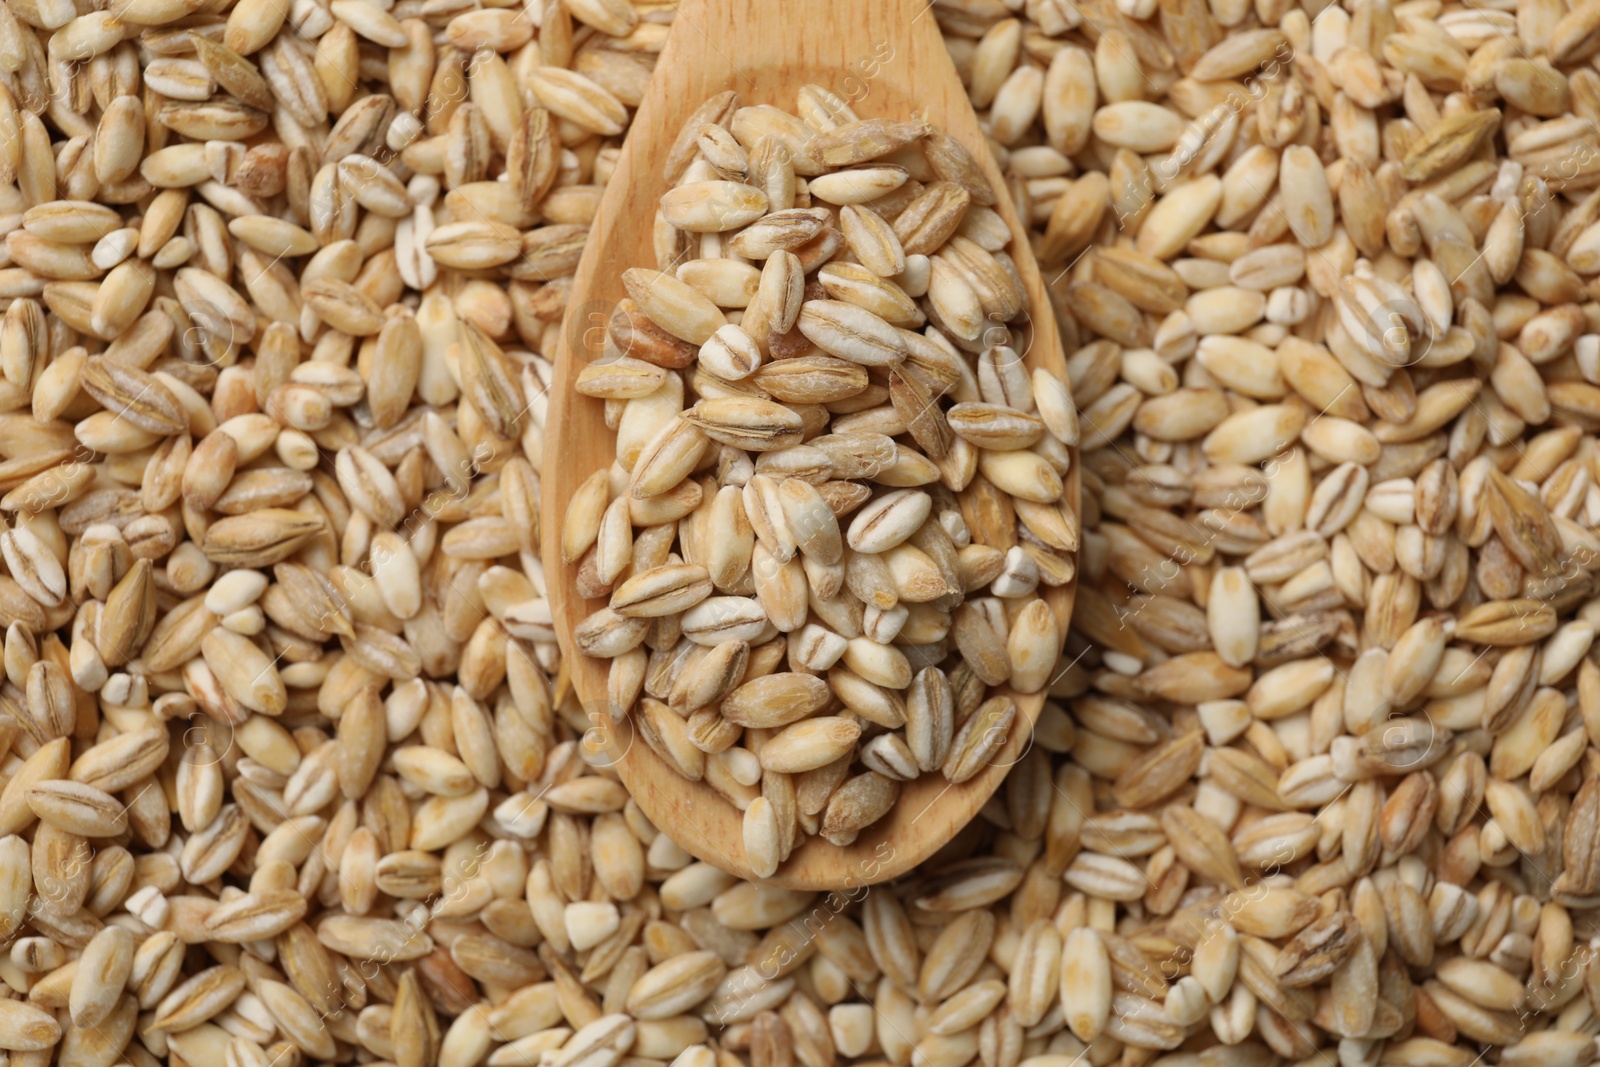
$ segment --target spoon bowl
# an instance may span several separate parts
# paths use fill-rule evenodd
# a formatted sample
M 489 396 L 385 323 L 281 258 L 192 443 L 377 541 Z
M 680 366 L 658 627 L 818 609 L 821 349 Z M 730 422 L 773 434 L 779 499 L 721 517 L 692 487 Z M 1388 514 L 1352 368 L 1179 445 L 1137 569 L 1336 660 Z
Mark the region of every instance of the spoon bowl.
M 792 111 L 801 86 L 814 83 L 830 88 L 848 101 L 860 117 L 908 118 L 918 112 L 972 152 L 997 195 L 996 210 L 1012 232 L 1011 254 L 1029 296 L 1032 333 L 1023 362 L 1066 381 L 1065 359 L 1047 287 L 928 4 L 920 0 L 683 0 L 598 211 L 574 280 L 550 395 L 543 497 L 544 545 L 560 545 L 563 519 L 577 486 L 615 460 L 615 434 L 605 426 L 603 401 L 577 394 L 573 382 L 584 366 L 600 356 L 609 314 L 625 293 L 620 275 L 629 266 L 656 267 L 652 236 L 656 205 L 668 186 L 663 173 L 671 145 L 688 116 L 710 96 L 732 88 L 742 105 L 770 104 Z M 553 617 L 569 682 L 594 725 L 584 739 L 591 758 L 612 765 L 646 816 L 695 857 L 742 878 L 755 879 L 744 854 L 741 811 L 708 784 L 685 779 L 645 743 L 636 743 L 631 717 L 613 724 L 605 712 L 607 663 L 580 653 L 573 638 L 574 628 L 605 601 L 584 599 L 576 589 L 577 564 L 562 566 L 547 575 Z M 843 890 L 895 877 L 931 856 L 970 821 L 1029 747 L 1045 694 L 1024 695 L 1002 688 L 1019 710 L 1007 742 L 978 774 L 958 786 L 933 773 L 904 784 L 894 809 L 845 847 L 814 836 L 799 843 L 768 883 L 796 889 Z M 1041 590 L 1066 634 L 1076 582 Z M 1080 479 L 1075 446 L 1064 498 L 1074 515 L 1079 511 Z

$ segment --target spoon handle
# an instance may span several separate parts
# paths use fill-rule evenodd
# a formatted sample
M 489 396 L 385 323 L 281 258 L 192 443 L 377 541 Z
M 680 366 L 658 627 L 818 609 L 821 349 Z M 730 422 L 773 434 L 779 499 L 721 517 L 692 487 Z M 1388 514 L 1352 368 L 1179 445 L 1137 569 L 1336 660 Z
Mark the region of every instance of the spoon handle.
M 870 95 L 872 83 L 890 63 L 950 62 L 929 0 L 682 0 L 674 19 L 675 29 L 662 60 L 665 70 L 677 51 L 671 45 L 682 42 L 684 52 L 693 52 L 709 92 L 732 87 L 745 96 L 758 91 L 759 82 L 773 68 L 790 68 L 813 72 L 810 77 L 850 101 Z

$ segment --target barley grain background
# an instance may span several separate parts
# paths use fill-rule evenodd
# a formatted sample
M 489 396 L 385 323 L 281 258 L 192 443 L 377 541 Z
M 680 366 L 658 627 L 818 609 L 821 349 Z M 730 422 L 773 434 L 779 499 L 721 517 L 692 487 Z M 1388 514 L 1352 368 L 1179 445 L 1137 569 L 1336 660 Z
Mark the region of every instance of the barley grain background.
M 644 526 L 605 500 L 563 546 L 538 544 L 544 396 L 574 267 L 621 141 L 674 17 L 663 0 L 330 0 L 5 0 L 0 7 L 0 621 L 5 627 L 0 713 L 0 1051 L 17 1067 L 279 1067 L 345 1062 L 417 1067 L 966 1067 L 1275 1067 L 1584 1067 L 1595 1059 L 1600 1007 L 1600 663 L 1594 656 L 1600 477 L 1600 2 L 1392 0 L 941 0 L 931 5 L 1048 271 L 1070 359 L 1070 383 L 1028 382 L 1043 441 L 1078 437 L 1085 490 L 1081 528 L 1067 529 L 1002 466 L 934 474 L 928 511 L 1003 558 L 994 600 L 1015 599 L 1077 538 L 1078 608 L 1029 749 L 980 818 L 914 877 L 874 887 L 875 865 L 825 897 L 734 881 L 648 823 L 584 741 L 612 717 L 574 702 L 553 641 L 543 568 L 561 554 L 621 583 L 631 560 L 670 551 L 686 503 L 665 491 Z M 851 250 L 834 283 L 882 308 L 887 277 L 926 315 L 912 261 L 960 238 L 993 255 L 995 224 L 922 150 L 894 150 L 851 177 L 884 192 L 852 206 L 821 172 L 794 181 Z M 681 193 L 661 219 L 662 269 L 633 298 L 736 290 L 749 256 L 792 232 L 754 217 L 727 240 L 683 236 L 700 198 Z M 738 723 L 744 740 L 704 759 L 763 841 L 827 809 L 838 780 L 794 771 L 793 796 L 750 796 L 766 728 Z M 945 694 L 912 678 L 901 747 L 857 708 L 849 719 L 883 768 L 943 766 L 969 686 Z M 869 41 L 852 69 L 796 100 L 792 135 L 806 144 L 865 114 L 895 42 Z M 605 308 L 595 325 L 635 359 L 595 373 L 593 388 L 641 404 L 684 338 Z M 764 166 L 750 116 L 721 99 L 674 157 L 686 173 Z M 806 348 L 776 356 L 755 342 L 773 394 L 826 387 Z M 826 633 L 749 647 L 743 672 L 826 653 Z M 716 376 L 739 382 L 753 351 L 734 334 L 692 353 Z M 1017 621 L 1003 612 L 949 623 L 979 661 Z M 949 311 L 990 272 L 965 258 L 927 276 Z M 849 470 L 901 460 L 891 445 L 787 457 Z M 665 654 L 645 659 L 642 688 L 677 680 Z M 1034 473 L 1060 462 L 1036 441 L 1015 450 Z M 851 310 L 811 323 L 839 347 Z M 797 484 L 783 503 L 821 515 Z

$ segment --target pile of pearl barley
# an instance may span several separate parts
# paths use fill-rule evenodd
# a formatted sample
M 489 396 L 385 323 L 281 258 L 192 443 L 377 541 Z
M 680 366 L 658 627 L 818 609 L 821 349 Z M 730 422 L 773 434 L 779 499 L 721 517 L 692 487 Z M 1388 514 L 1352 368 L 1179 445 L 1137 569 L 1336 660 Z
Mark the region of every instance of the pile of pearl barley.
M 903 1067 L 1271 1067 L 1583 1067 L 1596 1057 L 1600 674 L 1594 656 L 1600 413 L 1600 95 L 1595 4 L 1394 2 L 939 0 L 937 17 L 1054 288 L 1080 414 L 1085 493 L 1076 619 L 1030 749 L 981 816 L 922 870 L 898 883 L 822 896 L 738 882 L 679 850 L 581 750 L 582 715 L 540 620 L 541 401 L 572 271 L 631 113 L 672 23 L 669 3 L 587 0 L 465 10 L 450 0 L 117 4 L 106 10 L 20 0 L 0 6 L 0 204 L 8 231 L 0 274 L 0 620 L 6 625 L 0 805 L 0 1043 L 12 1064 L 473 1067 L 826 1067 L 855 1062 Z M 870 114 L 870 76 L 844 96 Z

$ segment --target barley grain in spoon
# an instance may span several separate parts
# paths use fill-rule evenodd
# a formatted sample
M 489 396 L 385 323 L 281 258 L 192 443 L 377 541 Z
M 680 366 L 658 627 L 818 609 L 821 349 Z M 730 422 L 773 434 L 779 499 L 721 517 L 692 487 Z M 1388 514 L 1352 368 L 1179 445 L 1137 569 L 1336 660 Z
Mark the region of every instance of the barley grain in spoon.
M 996 194 L 994 209 L 1013 234 L 1008 249 L 1029 299 L 1032 329 L 1018 338 L 1025 365 L 1066 381 L 1064 356 L 1046 287 L 932 14 L 920 0 L 859 6 L 834 0 L 756 4 L 719 0 L 686 0 L 621 153 L 574 281 L 550 403 L 544 517 L 544 544 L 561 545 L 566 513 L 586 480 L 615 460 L 615 434 L 605 425 L 605 402 L 576 392 L 575 378 L 603 349 L 606 322 L 625 291 L 621 274 L 629 267 L 657 267 L 652 234 L 656 207 L 669 187 L 665 172 L 674 140 L 693 111 L 716 93 L 734 89 L 742 106 L 766 104 L 793 112 L 801 86 L 819 84 L 846 98 L 861 118 L 909 119 L 919 115 L 969 150 Z M 638 736 L 633 715 L 613 724 L 606 713 L 607 662 L 580 653 L 574 630 L 606 602 L 580 595 L 576 561 L 559 564 L 549 578 L 552 611 L 571 685 L 595 726 L 584 740 L 615 768 L 646 815 L 696 857 L 743 877 L 757 876 L 744 844 L 743 812 L 705 781 L 689 781 Z M 934 772 L 905 783 L 892 810 L 843 847 L 813 836 L 798 844 L 769 881 L 794 888 L 834 889 L 892 878 L 927 858 L 967 824 L 1026 750 L 1045 695 L 998 690 L 1016 702 L 1018 714 L 1005 740 L 959 785 Z M 1074 582 L 1041 589 L 1063 635 L 1070 615 Z M 1061 499 L 1074 518 L 1078 513 L 1079 473 L 1074 449 Z

